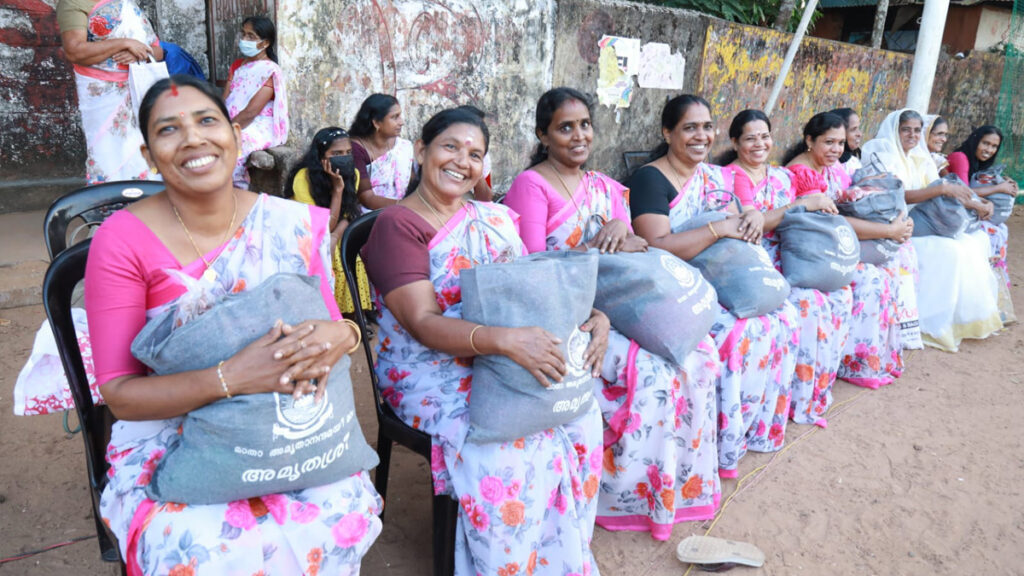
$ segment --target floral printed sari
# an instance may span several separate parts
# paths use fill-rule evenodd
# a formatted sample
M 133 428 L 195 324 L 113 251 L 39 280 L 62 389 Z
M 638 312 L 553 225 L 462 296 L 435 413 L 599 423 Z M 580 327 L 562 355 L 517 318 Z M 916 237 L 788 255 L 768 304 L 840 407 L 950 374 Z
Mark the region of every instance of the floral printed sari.
M 712 339 L 709 335 L 689 354 L 681 367 L 646 350 L 613 329 L 610 336 L 602 372 L 604 387 L 595 394 L 605 422 L 604 470 L 598 502 L 597 524 L 609 530 L 650 531 L 654 539 L 668 540 L 674 523 L 712 518 L 718 506 L 720 487 L 718 479 L 715 425 L 715 387 L 722 367 Z M 586 171 L 570 202 L 547 218 L 546 250 L 568 250 L 590 240 L 603 224 L 621 214 L 629 222 L 628 190 L 602 173 Z M 528 197 L 521 189 L 528 181 L 550 188 L 549 184 L 530 170 L 514 181 L 505 202 L 514 207 Z
M 776 451 L 782 447 L 790 409 L 790 388 L 796 366 L 796 356 L 792 350 L 799 342 L 797 328 L 797 310 L 787 301 L 773 313 L 758 317 L 739 319 L 720 306 L 718 317 L 711 331 L 723 364 L 723 369 L 718 388 L 718 444 L 720 477 L 735 478 L 739 461 L 748 449 L 760 452 Z M 679 232 L 686 221 L 707 209 L 709 193 L 715 190 L 732 190 L 731 172 L 726 173 L 719 167 L 701 163 L 670 204 L 669 220 L 672 233 Z M 675 187 L 667 179 L 661 178 L 664 186 Z
M 263 108 L 250 124 L 242 130 L 241 141 L 241 155 L 237 162 L 233 177 L 236 187 L 248 188 L 249 178 L 245 164 L 251 152 L 285 144 L 288 135 L 289 123 L 286 90 L 282 68 L 270 59 L 242 63 L 232 74 L 229 93 L 225 103 L 232 119 L 245 109 L 256 94 L 269 80 L 273 83 L 274 97 Z
M 150 175 L 148 166 L 140 152 L 142 138 L 132 106 L 128 84 L 128 67 L 117 64 L 112 57 L 92 65 L 74 65 L 77 95 L 87 147 L 86 177 L 89 184 L 126 179 L 157 179 Z M 129 38 L 147 45 L 158 45 L 158 40 L 149 21 L 134 0 L 100 0 L 90 12 L 87 33 L 87 42 Z
M 215 505 L 189 505 L 149 500 L 144 493 L 161 458 L 180 438 L 181 417 L 158 421 L 118 421 L 114 426 L 107 452 L 109 482 L 100 500 L 103 519 L 117 537 L 130 574 L 202 573 L 243 575 L 316 573 L 358 575 L 361 559 L 381 530 L 378 514 L 383 505 L 365 471 L 324 486 Z M 146 311 L 149 319 L 176 303 L 186 312 L 178 318 L 184 323 L 228 293 L 252 288 L 275 273 L 330 274 L 331 262 L 326 211 L 263 195 L 211 265 L 218 277 L 212 281 L 196 278 L 202 271 L 202 260 L 171 273 L 188 287 L 181 297 Z M 314 245 L 315 227 L 324 229 L 320 245 Z
M 848 286 L 828 293 L 808 288 L 792 287 L 789 301 L 796 307 L 799 342 L 793 349 L 797 362 L 791 385 L 791 399 L 790 416 L 795 423 L 827 426 L 825 416 L 832 402 L 832 389 L 849 332 L 852 309 L 852 291 Z M 784 168 L 769 166 L 765 180 L 753 186 L 752 206 L 761 211 L 768 211 L 787 206 L 796 199 L 791 173 Z M 773 230 L 765 233 L 762 242 L 776 267 L 781 270 L 779 239 Z M 748 178 L 742 171 L 734 170 L 737 178 Z
M 411 141 L 398 137 L 392 148 L 367 165 L 367 169 L 374 194 L 381 197 L 398 200 L 404 197 L 409 186 L 412 172 L 415 165 L 414 147 Z M 361 207 L 364 213 L 369 212 L 369 208 Z
M 590 550 L 602 462 L 600 416 L 596 405 L 574 422 L 509 442 L 480 444 L 465 441 L 469 430 L 469 399 L 472 386 L 472 359 L 454 357 L 419 344 L 398 322 L 380 299 L 381 313 L 377 364 L 382 395 L 402 420 L 433 437 L 431 465 L 435 494 L 450 494 L 460 502 L 455 555 L 455 575 L 470 576 L 597 574 L 599 570 Z M 439 306 L 446 317 L 461 318 L 460 270 L 477 265 L 510 261 L 524 252 L 510 210 L 500 205 L 470 202 L 452 217 L 429 242 L 430 276 Z M 366 260 L 399 256 L 380 253 L 366 253 Z M 390 211 L 405 207 L 388 207 L 379 218 L 387 218 Z

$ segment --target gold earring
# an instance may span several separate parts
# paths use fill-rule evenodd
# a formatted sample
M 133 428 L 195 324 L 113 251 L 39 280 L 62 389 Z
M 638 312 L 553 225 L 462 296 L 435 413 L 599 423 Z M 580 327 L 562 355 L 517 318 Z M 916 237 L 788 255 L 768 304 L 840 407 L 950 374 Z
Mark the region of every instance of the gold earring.
M 155 175 L 155 174 L 159 174 L 159 171 L 157 167 L 155 166 L 151 166 L 150 168 L 150 172 Z
M 242 158 L 243 157 L 243 153 L 242 150 L 239 150 L 238 153 L 238 158 Z

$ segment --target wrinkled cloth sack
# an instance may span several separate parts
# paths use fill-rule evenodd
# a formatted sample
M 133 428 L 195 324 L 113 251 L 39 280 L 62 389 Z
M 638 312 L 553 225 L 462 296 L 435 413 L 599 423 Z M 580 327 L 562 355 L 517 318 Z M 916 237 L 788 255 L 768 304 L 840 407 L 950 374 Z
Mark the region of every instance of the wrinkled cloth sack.
M 780 261 L 783 275 L 791 286 L 815 289 L 826 292 L 837 290 L 850 284 L 860 258 L 860 247 L 854 230 L 844 217 L 827 213 L 807 211 L 804 206 L 796 206 L 786 212 L 776 230 L 780 240 Z
M 770 257 L 763 247 L 732 238 L 721 238 L 689 260 L 715 288 L 719 303 L 740 319 L 765 315 L 779 308 L 788 297 L 791 290 L 789 283 L 774 266 Z M 683 223 L 681 231 L 705 227 L 708 223 L 727 219 L 726 214 L 719 212 L 703 212 Z
M 199 504 L 221 503 L 329 484 L 378 464 L 377 454 L 367 445 L 356 417 L 349 369 L 351 360 L 346 355 L 332 368 L 326 383 L 327 388 L 320 404 L 315 403 L 311 393 L 295 401 L 290 394 L 267 393 L 241 395 L 222 399 L 187 413 L 184 417 L 180 442 L 171 447 L 158 464 L 146 492 L 152 500 Z M 331 319 L 315 277 L 281 273 L 273 275 L 251 290 L 229 296 L 195 319 L 175 329 L 175 306 L 149 321 L 132 343 L 132 354 L 159 375 L 209 368 L 228 358 L 269 331 L 278 318 L 292 325 L 311 319 Z
M 893 222 L 902 214 L 907 212 L 904 184 L 892 174 L 880 172 L 877 163 L 870 163 L 855 173 L 854 185 L 850 188 L 857 188 L 863 191 L 856 200 L 835 203 L 841 215 L 868 221 L 888 224 Z M 860 261 L 875 265 L 884 265 L 896 256 L 901 244 L 895 240 L 887 238 L 868 240 L 860 240 Z
M 914 222 L 913 236 L 939 236 L 952 238 L 966 231 L 972 222 L 977 222 L 976 214 L 973 218 L 968 209 L 956 199 L 943 196 L 936 196 L 918 204 L 909 212 Z M 955 178 L 955 183 L 964 184 L 956 174 L 951 174 L 933 183 L 929 186 L 939 185 L 943 180 L 951 180 Z
M 647 252 L 599 254 L 599 266 L 594 307 L 606 314 L 614 328 L 647 350 L 680 365 L 710 331 L 717 315 L 717 295 L 710 283 L 705 280 L 699 270 L 670 253 L 656 248 L 649 248 Z
M 992 216 L 989 220 L 990 223 L 997 226 L 1005 223 L 1012 214 L 1015 198 L 1014 194 L 996 193 L 985 197 L 994 204 L 994 211 Z M 1000 164 L 977 172 L 971 177 L 970 188 L 976 188 L 1001 184 L 1007 180 L 1001 175 L 1005 169 L 1005 165 Z
M 569 251 L 536 252 L 508 263 L 486 264 L 462 270 L 460 274 L 463 319 L 487 326 L 518 327 L 540 326 L 561 340 L 561 350 L 567 370 L 562 381 L 543 387 L 528 370 L 503 355 L 481 355 L 474 358 L 471 397 L 469 404 L 470 426 L 466 441 L 477 443 L 510 441 L 571 422 L 588 410 L 594 400 L 595 380 L 584 366 L 583 357 L 590 341 L 590 334 L 579 329 L 587 321 L 594 306 L 598 269 L 598 254 Z

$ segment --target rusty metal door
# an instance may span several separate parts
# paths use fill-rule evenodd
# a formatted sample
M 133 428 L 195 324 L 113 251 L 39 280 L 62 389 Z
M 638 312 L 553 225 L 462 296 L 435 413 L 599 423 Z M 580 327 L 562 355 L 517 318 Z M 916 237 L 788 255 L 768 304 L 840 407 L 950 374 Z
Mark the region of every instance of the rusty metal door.
M 211 80 L 220 86 L 224 85 L 228 77 L 229 69 L 233 61 L 241 57 L 237 45 L 242 21 L 249 16 L 265 16 L 276 22 L 274 0 L 206 0 L 208 44 L 210 48 L 211 67 L 210 72 Z

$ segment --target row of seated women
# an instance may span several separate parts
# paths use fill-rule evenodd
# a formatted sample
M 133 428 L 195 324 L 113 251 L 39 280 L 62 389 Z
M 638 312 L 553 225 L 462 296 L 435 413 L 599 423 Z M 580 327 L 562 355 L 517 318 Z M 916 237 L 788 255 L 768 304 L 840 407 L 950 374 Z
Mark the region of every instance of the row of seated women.
M 893 381 L 903 368 L 894 267 L 859 265 L 852 286 L 829 292 L 795 288 L 785 303 L 770 314 L 741 320 L 720 306 L 712 329 L 679 365 L 656 355 L 616 331 L 605 314 L 595 309 L 581 328 L 592 335 L 583 358 L 594 379 L 596 403 L 572 421 L 507 442 L 467 442 L 474 355 L 502 355 L 529 369 L 541 386 L 561 379 L 568 369 L 557 339 L 540 328 L 486 326 L 463 320 L 459 274 L 471 266 L 507 262 L 529 252 L 552 250 L 646 251 L 652 245 L 688 260 L 724 236 L 762 244 L 778 262 L 773 230 L 790 203 L 833 213 L 844 179 L 838 163 L 846 137 L 844 122 L 825 117 L 820 134 L 812 126 L 788 171 L 767 165 L 771 127 L 763 114 L 747 113 L 730 130 L 738 156 L 727 170 L 705 163 L 715 135 L 708 104 L 696 96 L 670 99 L 662 113 L 663 144 L 625 186 L 598 172 L 583 170 L 594 136 L 588 99 L 573 89 L 557 88 L 540 97 L 536 116 L 537 152 L 501 204 L 465 200 L 484 175 L 490 135 L 481 116 L 464 108 L 441 111 L 427 122 L 412 151 L 418 170 L 409 192 L 380 213 L 362 255 L 381 310 L 377 364 L 382 394 L 406 423 L 431 435 L 433 490 L 459 500 L 455 574 L 598 574 L 591 543 L 595 523 L 609 530 L 639 530 L 665 541 L 677 522 L 712 518 L 719 504 L 721 477 L 735 477 L 745 451 L 775 451 L 783 445 L 788 420 L 823 425 L 836 376 L 873 388 Z M 324 208 L 249 193 L 231 185 L 240 136 L 218 96 L 201 83 L 177 76 L 152 88 L 140 112 L 147 160 L 164 174 L 167 189 L 109 218 L 94 238 L 85 282 L 97 377 L 109 406 L 119 418 L 107 455 L 112 467 L 101 508 L 133 573 L 358 573 L 361 558 L 380 531 L 380 501 L 364 471 L 329 485 L 222 504 L 188 505 L 148 500 L 145 489 L 164 453 L 178 441 L 182 416 L 231 395 L 272 392 L 297 396 L 323 394 L 316 384 L 359 338 L 346 323 L 315 320 L 279 327 L 215 367 L 153 377 L 129 352 L 131 341 L 151 317 L 173 303 L 215 307 L 224 294 L 251 290 L 277 271 L 316 276 L 333 318 L 340 318 L 331 271 L 338 220 L 357 211 L 350 198 L 341 213 L 345 185 L 326 155 L 338 138 L 318 138 L 321 168 L 343 191 Z M 707 227 L 683 232 L 681 222 L 709 208 L 708 195 L 721 188 L 734 189 L 746 207 Z M 861 237 L 889 236 L 910 245 L 911 224 L 904 218 L 888 226 L 853 225 Z M 324 194 L 307 189 L 307 204 Z

